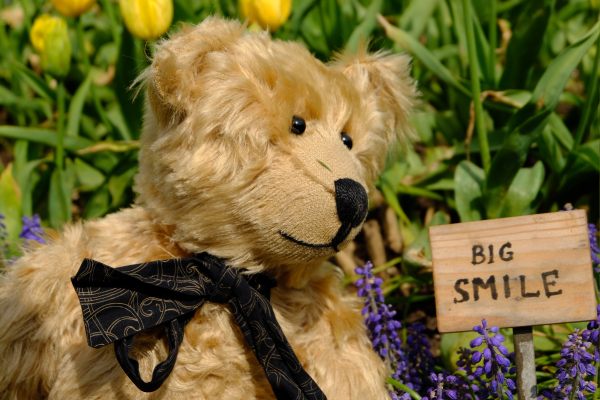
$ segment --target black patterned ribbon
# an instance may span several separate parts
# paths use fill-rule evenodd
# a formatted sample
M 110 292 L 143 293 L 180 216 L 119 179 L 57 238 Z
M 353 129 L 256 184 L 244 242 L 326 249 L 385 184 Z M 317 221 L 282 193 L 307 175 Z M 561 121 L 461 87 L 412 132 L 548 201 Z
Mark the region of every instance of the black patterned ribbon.
M 140 390 L 148 392 L 158 389 L 172 371 L 183 336 L 183 329 L 194 313 L 206 301 L 223 304 L 228 304 L 249 346 L 253 351 L 264 370 L 277 399 L 294 400 L 323 400 L 327 398 L 314 381 L 302 367 L 277 322 L 269 300 L 270 289 L 275 285 L 275 281 L 263 274 L 242 274 L 243 270 L 226 266 L 223 261 L 206 253 L 201 253 L 188 258 L 164 260 L 113 268 L 94 260 L 85 259 L 72 281 L 81 304 L 88 343 L 92 347 L 97 348 L 114 342 L 117 360 L 127 375 Z M 140 375 L 138 362 L 129 356 L 135 334 L 155 326 L 162 326 L 167 336 L 169 348 L 168 357 L 156 366 L 150 382 L 144 382 Z

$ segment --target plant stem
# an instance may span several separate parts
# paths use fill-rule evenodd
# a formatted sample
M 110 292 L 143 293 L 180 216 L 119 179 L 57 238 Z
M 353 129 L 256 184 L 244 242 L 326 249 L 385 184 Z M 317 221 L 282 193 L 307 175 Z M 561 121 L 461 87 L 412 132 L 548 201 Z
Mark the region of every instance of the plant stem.
M 600 385 L 600 363 L 597 363 L 596 370 L 596 386 Z M 598 399 L 600 394 L 600 389 L 599 391 L 598 389 L 594 392 L 592 400 L 596 400 Z
M 496 78 L 495 73 L 496 59 L 497 37 L 497 4 L 496 0 L 489 0 L 490 14 L 490 18 L 488 27 L 489 29 L 489 69 L 488 74 L 494 88 L 496 87 Z
M 570 392 L 569 399 L 570 400 L 575 400 L 575 396 L 577 392 L 578 384 L 579 373 L 577 373 L 575 379 L 573 380 L 571 394 Z
M 421 400 L 421 396 L 416 392 L 407 386 L 396 380 L 388 377 L 387 382 L 396 388 L 402 390 L 407 393 L 415 400 Z
M 85 49 L 85 43 L 83 25 L 82 19 L 78 18 L 76 22 L 76 26 L 77 46 L 80 53 L 80 60 L 83 62 L 85 71 L 88 72 L 90 67 L 89 57 Z
M 55 153 L 55 163 L 58 170 L 62 171 L 64 164 L 64 148 L 65 114 L 65 93 L 64 82 L 59 79 L 57 86 L 57 114 L 58 112 L 57 120 L 57 141 Z
M 574 143 L 574 148 L 581 144 L 589 123 L 593 108 L 595 103 L 598 85 L 598 76 L 600 60 L 600 35 L 599 35 L 596 46 L 596 53 L 594 59 L 593 65 L 588 82 L 587 87 L 589 87 L 589 91 L 587 101 L 585 102 L 581 120 L 577 128 Z
M 475 124 L 479 140 L 481 157 L 484 171 L 487 173 L 490 168 L 491 160 L 487 134 L 485 128 L 485 124 L 481 99 L 481 91 L 479 77 L 480 74 L 475 45 L 474 32 L 471 10 L 471 4 L 470 0 L 462 0 L 467 42 L 471 84 L 472 100 L 474 105 L 475 117 Z

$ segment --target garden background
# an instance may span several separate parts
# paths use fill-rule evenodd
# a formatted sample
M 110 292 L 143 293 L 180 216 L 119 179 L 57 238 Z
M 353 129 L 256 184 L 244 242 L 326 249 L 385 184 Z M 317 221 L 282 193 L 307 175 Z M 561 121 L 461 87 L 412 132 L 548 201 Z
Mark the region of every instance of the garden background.
M 472 362 L 480 333 L 493 349 L 494 331 L 486 328 L 477 333 L 440 335 L 436 332 L 428 229 L 430 225 L 549 212 L 571 207 L 585 209 L 592 226 L 599 220 L 600 124 L 599 112 L 600 0 L 295 0 L 291 3 L 273 0 L 168 0 L 143 1 L 85 0 L 3 0 L 0 12 L 0 115 L 0 271 L 25 247 L 45 239 L 39 224 L 47 232 L 60 229 L 66 222 L 100 217 L 133 202 L 132 179 L 137 170 L 137 154 L 143 96 L 135 96 L 129 85 L 149 62 L 156 38 L 184 23 L 196 23 L 213 14 L 250 20 L 249 30 L 269 27 L 274 37 L 302 42 L 318 57 L 327 61 L 336 51 L 353 50 L 368 40 L 371 49 L 410 53 L 422 100 L 412 120 L 416 133 L 413 147 L 395 152 L 379 180 L 365 228 L 354 244 L 331 260 L 345 269 L 348 285 L 358 278 L 353 268 L 371 259 L 375 268 L 358 270 L 370 283 L 363 294 L 380 293 L 393 308 L 386 315 L 403 323 L 397 334 L 404 363 L 419 376 L 397 375 L 392 382 L 398 393 L 415 398 L 461 398 L 458 378 L 494 389 L 484 356 L 480 362 L 485 374 L 470 373 L 456 351 L 467 352 Z M 538 327 L 534 332 L 540 389 L 554 390 L 553 398 L 599 398 L 592 384 L 577 384 L 598 379 L 598 326 L 583 323 Z M 575 367 L 570 390 L 561 379 L 561 348 L 570 334 L 594 360 L 594 367 Z M 467 396 L 478 399 L 510 397 L 511 386 L 500 380 L 501 391 L 486 393 L 469 388 Z M 593 248 L 598 235 L 592 231 L 590 238 Z M 422 348 L 422 354 L 409 354 L 410 349 Z

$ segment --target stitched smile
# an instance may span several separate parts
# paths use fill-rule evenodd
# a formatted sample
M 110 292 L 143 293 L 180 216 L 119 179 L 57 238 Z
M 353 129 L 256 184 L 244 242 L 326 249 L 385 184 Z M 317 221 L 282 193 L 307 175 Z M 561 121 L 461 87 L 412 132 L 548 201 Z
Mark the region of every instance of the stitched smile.
M 323 248 L 332 247 L 336 252 L 340 251 L 338 246 L 346 239 L 352 229 L 352 226 L 348 224 L 342 224 L 339 229 L 332 241 L 328 243 L 323 244 L 319 244 L 309 243 L 296 238 L 290 235 L 285 232 L 280 230 L 278 233 L 285 239 L 302 246 L 313 248 Z
M 282 231 L 279 231 L 279 234 L 284 238 L 292 242 L 306 247 L 317 248 L 323 248 L 332 247 L 332 243 L 321 244 L 317 244 L 305 242 L 301 240 L 297 239 L 290 235 Z

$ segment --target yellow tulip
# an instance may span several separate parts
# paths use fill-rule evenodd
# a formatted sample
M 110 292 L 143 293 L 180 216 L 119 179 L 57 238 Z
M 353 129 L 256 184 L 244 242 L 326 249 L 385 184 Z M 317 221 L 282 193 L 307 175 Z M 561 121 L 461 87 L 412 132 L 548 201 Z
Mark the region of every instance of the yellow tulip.
M 56 9 L 63 15 L 69 17 L 74 17 L 78 16 L 87 11 L 95 4 L 96 0 L 51 0 L 51 2 Z
M 286 22 L 289 17 L 291 10 L 291 0 L 240 0 L 240 8 L 242 16 L 247 19 L 250 23 L 257 23 L 263 28 L 273 31 L 277 30 L 282 24 Z
M 147 40 L 156 39 L 167 31 L 172 21 L 173 15 L 173 0 L 119 0 L 120 9 L 127 29 L 135 36 Z
M 41 65 L 44 70 L 49 73 L 56 76 L 65 76 L 68 72 L 70 67 L 71 51 L 71 45 L 68 33 L 67 25 L 64 19 L 46 14 L 44 14 L 35 19 L 30 34 L 30 39 L 34 48 L 41 55 Z

